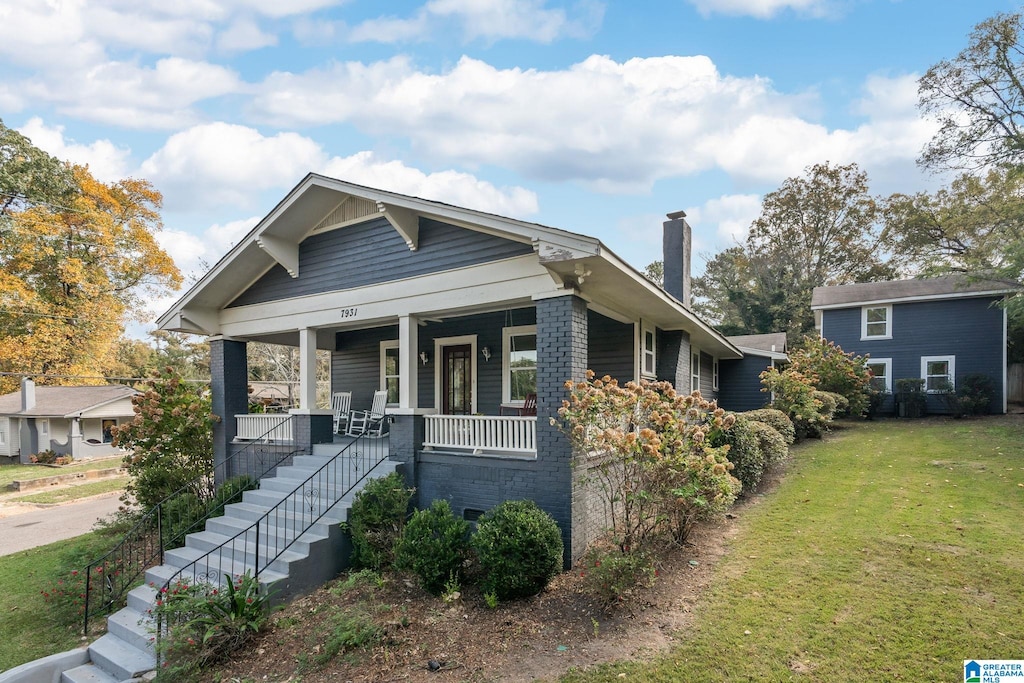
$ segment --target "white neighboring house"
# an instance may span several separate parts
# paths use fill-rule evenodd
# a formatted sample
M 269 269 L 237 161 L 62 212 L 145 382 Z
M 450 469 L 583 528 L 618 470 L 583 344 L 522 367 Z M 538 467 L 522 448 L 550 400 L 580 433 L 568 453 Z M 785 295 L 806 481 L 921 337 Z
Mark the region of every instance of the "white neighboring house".
M 0 456 L 28 463 L 30 456 L 49 449 L 60 455 L 70 454 L 76 460 L 121 453 L 112 443 L 111 427 L 130 421 L 135 417 L 131 400 L 138 391 L 123 385 L 87 386 L 36 386 L 30 379 L 23 379 L 20 391 L 0 396 Z

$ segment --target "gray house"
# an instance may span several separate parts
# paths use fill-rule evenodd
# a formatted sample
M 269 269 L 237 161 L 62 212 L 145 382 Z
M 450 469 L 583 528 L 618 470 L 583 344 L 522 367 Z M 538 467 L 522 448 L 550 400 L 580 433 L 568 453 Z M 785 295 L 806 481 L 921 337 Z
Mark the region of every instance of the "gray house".
M 812 307 L 818 332 L 847 351 L 869 356 L 877 388 L 891 394 L 899 378 L 919 378 L 925 380 L 928 411 L 941 413 L 948 410 L 936 391 L 948 381 L 955 387 L 968 374 L 985 374 L 993 380 L 996 390 L 990 408 L 993 413 L 1006 413 L 1007 335 L 1006 311 L 998 305 L 1010 290 L 1002 283 L 970 282 L 961 276 L 818 287 L 813 290 Z M 889 397 L 882 407 L 883 412 L 894 410 L 893 398 Z
M 107 455 L 120 454 L 122 450 L 112 446 L 111 427 L 135 418 L 131 399 L 137 392 L 132 388 L 120 385 L 86 386 L 36 386 L 31 379 L 23 379 L 20 391 L 0 396 L 0 455 L 28 464 L 30 456 L 49 449 L 60 455 L 71 455 L 77 460 Z
M 448 498 L 455 512 L 470 519 L 504 499 L 532 498 L 559 522 L 569 556 L 578 556 L 594 533 L 604 528 L 603 513 L 575 485 L 569 443 L 551 422 L 566 395 L 565 380 L 582 379 L 587 368 L 619 380 L 662 379 L 716 396 L 720 361 L 743 358 L 742 352 L 693 313 L 689 306 L 690 228 L 680 211 L 664 222 L 666 288 L 659 288 L 592 237 L 310 174 L 157 322 L 162 329 L 209 335 L 214 412 L 224 418 L 215 428 L 215 457 L 224 458 L 241 442 L 255 438 L 279 419 L 283 425 L 276 434 L 301 446 L 333 440 L 331 413 L 315 402 L 315 351 L 330 350 L 332 392 L 352 392 L 352 409 L 368 409 L 374 391 L 388 390 L 389 450 L 424 505 L 437 498 Z M 246 344 L 250 340 L 297 346 L 301 361 L 299 408 L 284 416 L 247 415 Z M 525 400 L 536 394 L 536 415 L 519 415 Z

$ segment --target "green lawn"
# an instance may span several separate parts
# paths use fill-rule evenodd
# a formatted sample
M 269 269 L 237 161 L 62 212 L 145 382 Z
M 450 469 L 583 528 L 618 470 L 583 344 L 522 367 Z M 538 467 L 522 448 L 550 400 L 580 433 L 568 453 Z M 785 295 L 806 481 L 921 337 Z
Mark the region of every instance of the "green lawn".
M 128 480 L 127 476 L 68 486 L 63 488 L 45 489 L 41 491 L 10 498 L 9 500 L 13 502 L 53 504 L 67 502 L 94 495 L 115 491 L 123 490 Z
M 118 458 L 105 458 L 98 460 L 81 462 L 61 467 L 50 467 L 38 465 L 0 465 L 0 491 L 7 488 L 13 481 L 18 480 L 22 481 L 59 475 L 101 469 L 121 467 L 122 459 Z
M 566 676 L 571 681 L 645 681 L 751 681 L 962 680 L 962 659 L 1018 659 L 1024 657 L 1024 446 L 1024 419 L 991 418 L 965 421 L 903 420 L 845 425 L 825 440 L 795 447 L 789 472 L 778 489 L 741 514 L 739 532 L 716 572 L 716 579 L 699 607 L 692 631 L 679 634 L 680 645 L 664 657 Z

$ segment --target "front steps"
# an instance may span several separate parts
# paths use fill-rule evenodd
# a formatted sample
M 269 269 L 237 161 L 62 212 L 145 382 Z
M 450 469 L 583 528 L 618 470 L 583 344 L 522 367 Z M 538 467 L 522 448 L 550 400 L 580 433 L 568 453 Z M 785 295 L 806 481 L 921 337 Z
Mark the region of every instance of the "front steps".
M 324 444 L 314 448 L 314 455 L 294 457 L 292 465 L 279 467 L 274 476 L 261 480 L 259 489 L 244 492 L 242 502 L 226 506 L 224 516 L 208 520 L 204 531 L 187 535 L 185 547 L 164 552 L 164 564 L 146 570 L 145 583 L 129 592 L 126 607 L 107 618 L 108 632 L 88 647 L 89 662 L 63 671 L 60 683 L 113 683 L 138 679 L 156 666 L 149 611 L 155 603 L 156 591 L 179 570 L 211 551 L 228 543 L 281 501 L 289 499 L 288 509 L 308 503 L 309 495 L 304 496 L 300 488 L 310 475 L 329 462 L 341 446 Z M 382 477 L 394 471 L 398 464 L 385 458 L 363 480 L 347 491 L 326 488 L 318 491 L 320 505 L 333 505 L 307 532 L 297 527 L 296 515 L 285 511 L 260 524 L 259 556 L 264 559 L 287 547 L 280 557 L 260 572 L 260 585 L 272 591 L 272 599 L 277 602 L 313 589 L 337 575 L 347 564 L 351 548 L 339 525 L 345 520 L 355 494 L 370 479 Z M 251 573 L 257 549 L 254 531 L 233 541 L 231 555 L 211 569 L 221 575 Z M 191 579 L 194 572 L 190 569 L 184 578 Z M 200 573 L 209 568 L 204 565 L 198 568 Z

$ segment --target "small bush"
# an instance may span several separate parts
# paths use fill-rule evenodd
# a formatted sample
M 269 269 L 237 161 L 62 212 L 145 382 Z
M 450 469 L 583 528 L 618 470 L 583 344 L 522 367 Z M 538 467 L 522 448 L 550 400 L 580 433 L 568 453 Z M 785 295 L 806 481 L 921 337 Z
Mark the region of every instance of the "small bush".
M 782 411 L 789 416 L 793 424 L 797 440 L 820 435 L 826 427 L 827 419 L 831 417 L 831 412 L 824 418 L 822 401 L 815 397 L 817 377 L 813 375 L 806 375 L 792 368 L 787 368 L 781 371 L 776 368 L 771 368 L 761 373 L 762 391 L 774 395 L 772 407 Z
M 356 566 L 378 570 L 389 568 L 394 563 L 395 547 L 402 535 L 408 514 L 408 507 L 414 490 L 405 486 L 404 479 L 396 472 L 370 481 L 356 495 L 349 513 L 348 522 L 344 525 L 351 533 L 353 548 L 353 561 Z
M 896 380 L 896 400 L 900 417 L 916 418 L 923 417 L 926 412 L 925 380 L 918 378 L 901 378 Z
M 766 424 L 776 430 L 783 439 L 786 446 L 793 444 L 795 440 L 795 432 L 793 424 L 789 417 L 783 412 L 779 410 L 771 408 L 764 408 L 745 412 L 743 415 L 750 420 Z
M 760 449 L 763 453 L 766 467 L 770 466 L 784 459 L 788 454 L 788 448 L 784 437 L 773 427 L 765 423 L 748 419 L 748 426 L 754 439 L 758 442 Z
M 995 389 L 994 382 L 990 376 L 977 373 L 973 373 L 963 377 L 960 382 L 960 386 L 953 392 L 951 388 L 949 393 L 944 394 L 943 396 L 951 413 L 956 417 L 988 414 Z
M 836 405 L 832 415 L 833 418 L 850 414 L 850 401 L 844 396 L 838 393 L 827 391 L 823 393 L 830 394 Z
M 48 449 L 29 456 L 30 462 L 41 464 L 54 464 L 59 456 L 52 450 Z
M 751 421 L 742 415 L 737 415 L 734 424 L 727 430 L 720 431 L 711 442 L 713 446 L 728 446 L 727 458 L 733 465 L 732 475 L 738 479 L 742 485 L 744 491 L 751 491 L 756 488 L 761 479 L 767 461 L 758 438 L 750 427 Z
M 585 590 L 599 599 L 607 608 L 623 601 L 638 587 L 650 587 L 657 576 L 651 556 L 642 551 L 623 552 L 617 547 L 595 547 L 588 550 L 581 564 L 581 575 L 584 579 Z
M 790 368 L 808 377 L 814 377 L 814 385 L 817 390 L 838 394 L 847 400 L 840 403 L 833 415 L 838 416 L 852 415 L 858 416 L 864 413 L 868 406 L 871 373 L 867 366 L 868 358 L 845 352 L 832 341 L 814 335 L 805 338 L 790 354 Z
M 430 507 L 424 510 L 417 510 L 407 524 L 396 549 L 395 566 L 410 570 L 418 576 L 424 589 L 435 595 L 441 594 L 449 581 L 458 582 L 469 548 L 469 523 L 454 516 L 448 502 L 442 499 L 433 501 Z
M 477 555 L 483 575 L 484 593 L 493 592 L 502 600 L 531 596 L 541 591 L 560 570 L 562 564 L 563 546 L 561 533 L 555 521 L 531 500 L 505 501 L 481 516 L 471 544 Z

